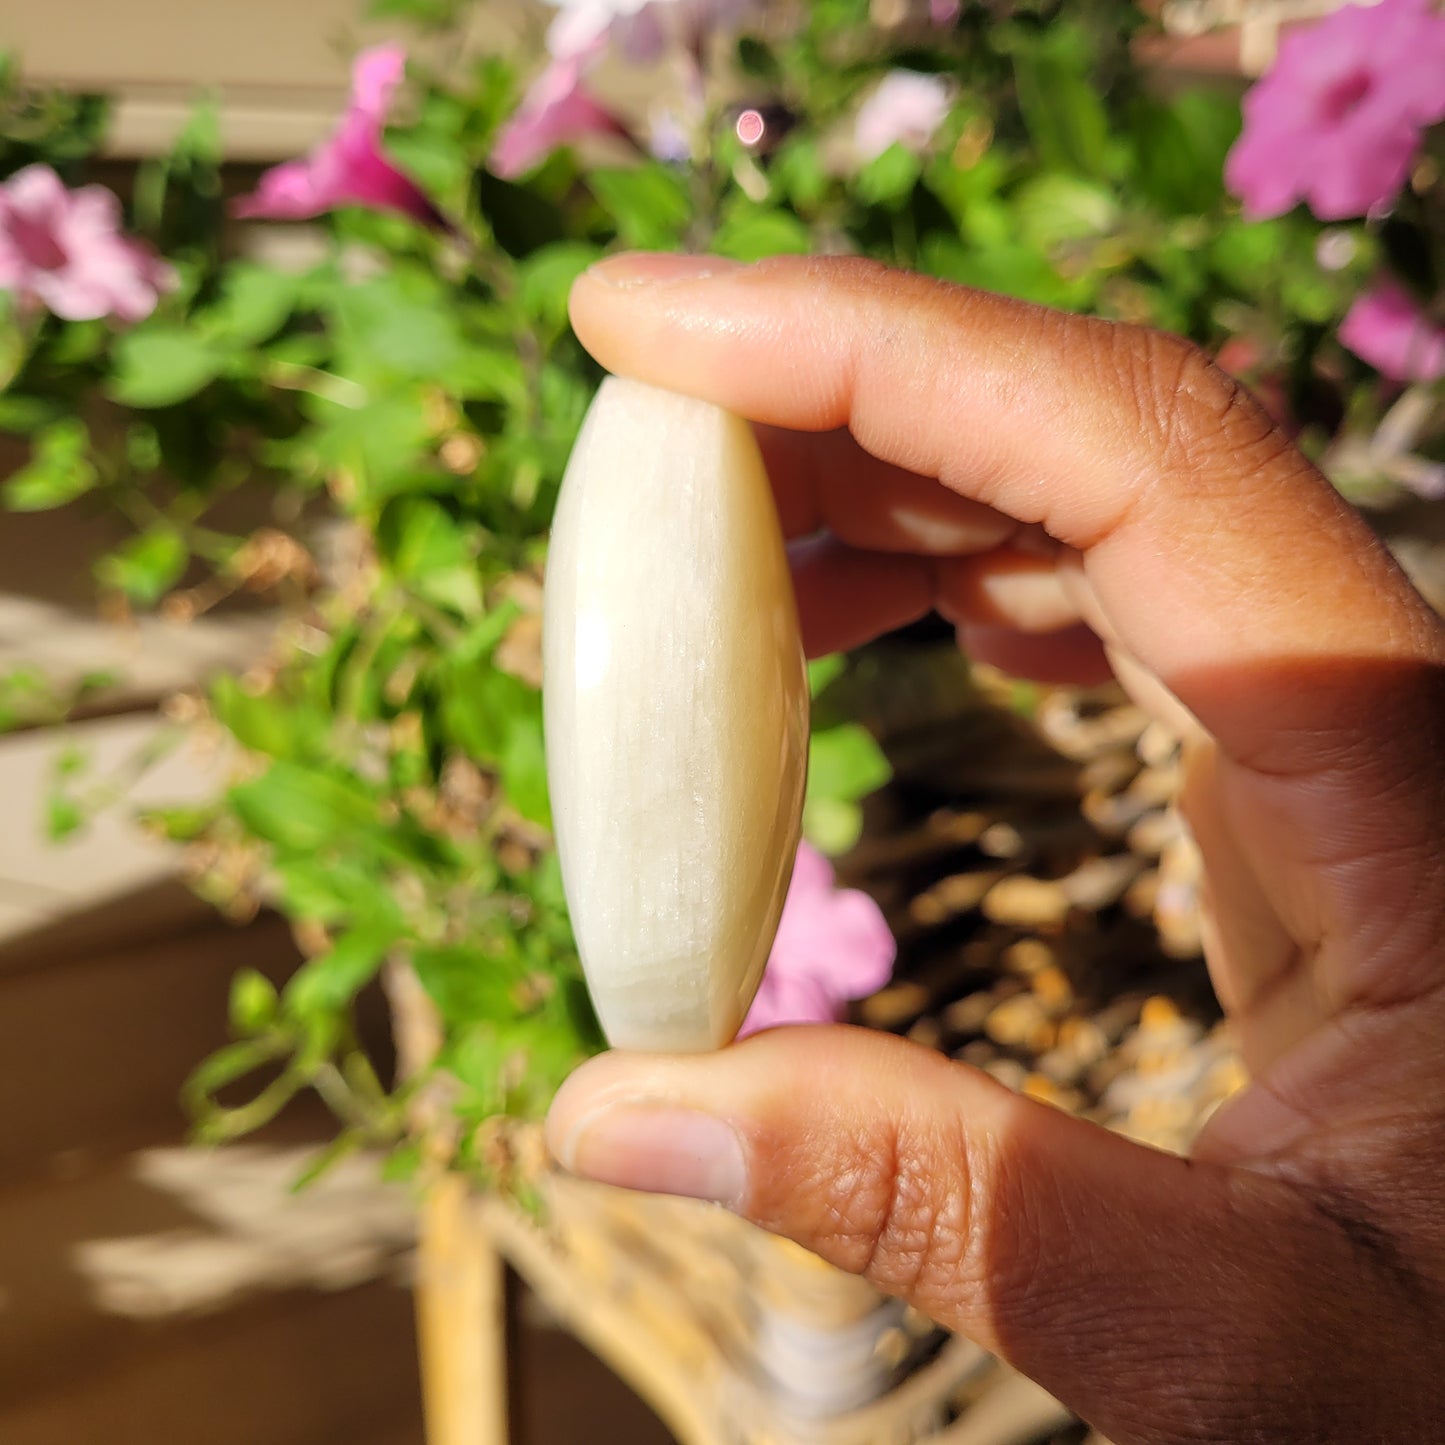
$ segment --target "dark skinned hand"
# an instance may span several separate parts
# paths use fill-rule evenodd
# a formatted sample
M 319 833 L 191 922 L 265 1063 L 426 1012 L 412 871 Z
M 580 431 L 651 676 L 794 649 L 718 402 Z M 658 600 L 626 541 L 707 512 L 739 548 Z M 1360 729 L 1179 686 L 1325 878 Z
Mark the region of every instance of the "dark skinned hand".
M 784 258 L 740 268 L 709 258 L 621 256 L 585 274 L 571 300 L 577 334 L 607 368 L 716 402 L 756 423 L 794 555 L 799 610 L 811 654 L 852 646 L 936 608 L 957 623 L 969 655 L 1040 679 L 1087 680 L 1113 669 L 1137 700 L 1187 732 L 1184 810 L 1205 858 L 1208 965 L 1253 1079 L 1209 1121 L 1190 1160 L 1154 1151 L 1007 1091 L 984 1074 L 892 1037 L 847 1028 L 782 1028 L 705 1057 L 607 1055 L 587 1063 L 559 1093 L 548 1124 L 552 1150 L 569 1170 L 621 1186 L 711 1198 L 893 1293 L 1000 1354 L 1117 1442 L 1367 1442 L 1445 1440 L 1445 630 L 1368 530 L 1244 392 L 1188 343 L 1150 331 L 1052 312 L 855 260 Z

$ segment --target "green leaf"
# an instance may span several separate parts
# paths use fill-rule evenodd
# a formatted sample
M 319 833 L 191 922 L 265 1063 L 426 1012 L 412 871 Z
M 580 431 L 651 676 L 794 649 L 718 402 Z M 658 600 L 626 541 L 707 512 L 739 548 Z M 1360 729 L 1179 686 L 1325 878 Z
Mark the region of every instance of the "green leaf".
M 1101 236 L 1114 228 L 1119 218 L 1119 208 L 1112 194 L 1104 187 L 1077 177 L 1058 173 L 1042 173 L 1024 183 L 1012 196 L 1018 233 L 1030 245 L 1048 253 L 1063 242 Z
M 63 406 L 57 399 L 46 396 L 30 396 L 13 393 L 0 393 L 0 431 L 18 434 L 28 434 L 54 423 L 63 413 Z
M 857 804 L 834 799 L 815 798 L 805 801 L 802 824 L 803 836 L 824 854 L 834 856 L 845 853 L 855 845 L 861 836 L 863 827 L 863 812 Z
M 355 832 L 377 825 L 376 803 L 358 783 L 346 781 L 283 759 L 273 763 L 263 776 L 235 786 L 227 794 L 231 807 L 244 826 L 262 840 L 299 852 L 312 852 L 352 839 Z
M 787 197 L 795 207 L 810 213 L 822 202 L 832 182 L 823 160 L 822 149 L 816 137 L 805 131 L 787 139 L 772 160 L 771 179 L 775 192 Z
M 133 601 L 143 606 L 153 605 L 181 579 L 189 560 L 189 550 L 181 534 L 165 523 L 159 523 L 96 562 L 95 573 L 101 583 L 122 592 Z
M 82 807 L 73 799 L 63 793 L 52 792 L 46 800 L 46 835 L 52 841 L 57 843 L 73 836 L 84 827 L 88 820 Z
M 547 325 L 560 327 L 566 323 L 568 298 L 572 284 L 578 276 L 596 261 L 602 253 L 600 249 L 588 243 L 569 241 L 547 245 L 518 265 L 518 296 L 529 316 Z
M 847 660 L 844 654 L 838 653 L 812 660 L 807 665 L 807 672 L 811 697 L 816 698 L 846 670 Z
M 192 397 L 221 374 L 231 354 L 223 347 L 199 332 L 163 322 L 124 334 L 115 347 L 116 375 L 109 392 L 113 399 L 122 404 L 146 409 L 170 406 Z
M 1086 307 L 1094 293 L 1094 282 L 1087 277 L 1068 281 L 1036 250 L 1018 245 L 990 247 L 970 247 L 943 233 L 925 235 L 920 247 L 921 270 L 969 286 L 1074 311 Z
M 1015 43 L 1013 58 L 1018 105 L 1032 139 L 1046 165 L 1055 170 L 1072 170 L 1089 177 L 1104 178 L 1109 174 L 1109 117 L 1091 74 L 1091 43 L 1083 28 L 1057 21 L 1051 30 Z
M 854 192 L 864 204 L 897 209 L 907 201 L 922 174 L 923 162 L 917 154 L 899 143 L 894 143 L 888 149 L 865 165 L 854 178 Z
M 777 254 L 804 254 L 811 249 L 811 236 L 805 224 L 790 212 L 760 208 L 747 205 L 733 208 L 720 224 L 713 240 L 713 248 L 718 254 L 744 261 L 753 261 Z
M 87 426 L 77 418 L 67 418 L 46 428 L 37 439 L 32 460 L 13 475 L 4 487 L 4 503 L 10 510 L 24 512 L 48 510 L 64 505 L 89 491 L 97 483 L 98 475 L 90 457 L 91 438 Z
M 398 939 L 400 930 L 397 919 L 387 918 L 364 921 L 344 933 L 328 953 L 308 960 L 287 984 L 282 998 L 288 1016 L 304 1021 L 344 1009 L 378 972 L 388 952 Z
M 634 167 L 596 170 L 589 174 L 588 182 L 599 201 L 614 221 L 620 240 L 628 247 L 663 250 L 677 247 L 692 217 L 692 205 L 682 176 L 660 163 L 650 161 Z
M 90 322 L 68 322 L 50 344 L 48 360 L 55 367 L 80 366 L 97 359 L 110 343 L 114 334 L 109 324 L 104 319 Z
M 744 36 L 738 40 L 737 51 L 738 64 L 743 73 L 755 79 L 764 81 L 774 88 L 779 88 L 781 73 L 778 61 L 769 47 L 761 40 L 751 36 Z
M 469 668 L 474 664 L 487 662 L 515 621 L 524 613 L 517 601 L 507 598 L 491 608 L 485 615 L 470 623 L 461 637 L 450 650 L 448 661 L 454 667 Z
M 491 764 L 499 763 L 507 750 L 514 718 L 530 715 L 540 720 L 540 695 L 520 680 L 484 662 L 446 670 L 441 708 L 441 720 L 448 733 L 462 750 L 476 761 Z
M 1354 294 L 1354 288 L 1332 274 L 1291 267 L 1286 270 L 1281 287 L 1281 299 L 1288 310 L 1305 321 L 1318 325 L 1331 325 L 1341 318 Z
M 477 1095 L 471 1107 L 482 1114 L 505 1111 L 526 1117 L 542 1113 L 559 1084 L 577 1063 L 579 1051 L 574 1033 L 562 1020 L 553 1017 L 532 1016 L 500 1022 L 478 1022 L 459 1031 L 452 1044 L 443 1053 L 440 1062 Z
M 454 358 L 444 373 L 438 370 L 434 379 L 448 388 L 460 399 L 471 401 L 495 401 L 510 407 L 526 406 L 528 394 L 528 380 L 514 342 L 510 340 L 505 344 L 489 345 L 470 342 L 465 351 Z
M 232 674 L 220 674 L 212 685 L 211 700 L 216 717 L 247 748 L 275 757 L 283 756 L 291 752 L 295 739 L 291 715 L 282 699 L 275 695 L 255 696 Z
M 1278 221 L 1250 222 L 1237 220 L 1223 226 L 1209 249 L 1209 258 L 1220 275 L 1232 288 L 1248 294 L 1272 279 L 1284 258 L 1287 238 L 1284 224 Z
M 271 1026 L 276 1017 L 278 1002 L 277 990 L 269 980 L 254 970 L 246 969 L 236 974 L 232 981 L 229 995 L 228 1016 L 232 1030 L 243 1037 L 259 1034 Z
M 378 549 L 399 576 L 418 596 L 468 617 L 482 610 L 481 586 L 473 539 L 465 528 L 442 505 L 428 497 L 406 496 L 393 499 L 385 509 L 377 530 Z
M 341 370 L 362 377 L 377 375 L 428 381 L 448 372 L 465 357 L 467 348 L 458 319 L 455 298 L 432 278 L 410 275 L 387 274 L 363 283 L 341 287 L 334 293 L 332 304 L 340 345 L 345 350 Z
M 374 866 L 371 862 L 343 856 L 319 860 L 306 854 L 275 859 L 273 864 L 280 887 L 281 901 L 288 916 L 333 924 L 364 912 L 374 899 L 375 881 Z
M 454 22 L 460 12 L 472 0 L 369 0 L 364 10 L 368 18 L 383 20 L 403 20 L 417 25 L 442 28 Z
M 1134 142 L 1136 186 L 1143 195 L 1171 215 L 1206 214 L 1216 209 L 1225 197 L 1223 175 L 1227 155 L 1242 126 L 1239 103 L 1233 94 L 1194 89 L 1165 101 L 1150 97 L 1138 97 L 1127 113 Z
M 298 277 L 270 266 L 246 262 L 236 262 L 229 266 L 221 299 L 203 316 L 203 324 L 218 339 L 238 348 L 254 346 L 269 339 L 288 319 L 297 301 L 299 285 Z
M 506 741 L 500 759 L 500 770 L 507 798 L 523 817 L 541 826 L 551 828 L 551 818 L 541 720 L 530 708 L 527 715 L 509 717 Z
M 481 1114 L 496 1114 L 504 1108 L 500 1078 L 508 1050 L 496 1022 L 488 1019 L 452 1031 L 452 1037 L 437 1060 L 439 1066 L 449 1071 L 476 1096 L 471 1105 Z
M 524 975 L 516 958 L 487 953 L 478 947 L 454 945 L 442 947 L 424 947 L 411 950 L 411 961 L 419 981 L 449 1024 L 456 1025 L 482 1021 L 511 1019 L 518 1011 L 512 992 Z
M 565 233 L 560 209 L 529 189 L 483 170 L 477 173 L 475 193 L 478 207 L 490 227 L 497 245 L 510 256 L 520 259 L 554 242 L 564 239 Z
M 54 774 L 57 778 L 74 779 L 87 770 L 91 763 L 91 757 L 88 750 L 75 745 L 66 745 L 56 756 L 52 764 Z
M 368 398 L 361 406 L 345 406 L 313 396 L 307 398 L 306 408 L 317 421 L 302 442 L 303 457 L 322 476 L 341 471 L 355 476 L 370 499 L 386 495 L 389 486 L 415 468 L 428 453 L 431 431 L 424 392 L 419 388 Z
M 859 724 L 844 724 L 815 734 L 810 738 L 809 771 L 807 793 L 810 798 L 822 798 L 855 802 L 873 792 L 889 780 L 892 773 L 886 758 L 870 733 Z
M 151 808 L 142 810 L 139 816 L 143 822 L 159 831 L 164 837 L 173 842 L 189 842 L 197 840 L 213 825 L 216 811 L 214 804 L 201 807 Z

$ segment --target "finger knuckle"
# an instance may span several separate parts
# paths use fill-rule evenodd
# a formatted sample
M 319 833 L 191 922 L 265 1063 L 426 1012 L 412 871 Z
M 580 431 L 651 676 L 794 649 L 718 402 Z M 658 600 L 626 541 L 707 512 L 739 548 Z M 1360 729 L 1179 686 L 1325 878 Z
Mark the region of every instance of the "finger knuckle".
M 1245 385 L 1219 367 L 1202 347 L 1182 337 L 1145 327 L 1115 326 L 1108 331 L 1108 351 L 1132 420 L 1146 440 L 1161 473 L 1187 473 L 1203 485 L 1220 467 L 1232 478 L 1269 466 L 1293 448 Z
M 972 1206 L 967 1145 L 959 1131 L 938 1123 L 914 1124 L 905 1121 L 880 1127 L 869 1139 L 858 1141 L 845 1164 L 831 1171 L 815 1233 L 817 1249 L 842 1267 L 865 1277 L 886 1292 L 913 1298 L 937 1299 L 955 1294 L 967 1268 L 971 1237 Z

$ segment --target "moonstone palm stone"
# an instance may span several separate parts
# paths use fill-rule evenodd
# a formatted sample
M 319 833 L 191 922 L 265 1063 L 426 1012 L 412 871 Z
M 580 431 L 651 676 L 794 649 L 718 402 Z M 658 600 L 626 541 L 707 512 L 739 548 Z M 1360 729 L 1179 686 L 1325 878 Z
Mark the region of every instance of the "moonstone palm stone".
M 798 841 L 807 758 L 808 692 L 792 588 L 769 483 L 750 426 L 713 405 L 615 376 L 604 382 L 585 422 L 564 479 L 550 543 L 545 589 L 544 692 L 548 777 L 564 884 L 588 986 L 606 1036 L 614 1047 L 668 1051 L 720 1048 L 736 1034 L 757 989 L 775 935 Z

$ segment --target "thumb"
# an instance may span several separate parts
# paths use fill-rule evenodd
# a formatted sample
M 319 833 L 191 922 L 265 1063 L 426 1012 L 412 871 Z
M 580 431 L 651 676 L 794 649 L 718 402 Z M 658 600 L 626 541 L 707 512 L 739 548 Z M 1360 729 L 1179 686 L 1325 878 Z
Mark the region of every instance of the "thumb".
M 892 1293 L 1007 1359 L 1117 1441 L 1291 1439 L 1301 1417 L 1287 1380 L 1243 1379 L 1271 1359 L 1315 1358 L 1338 1331 L 1343 1364 L 1322 1392 L 1351 1389 L 1349 1330 L 1329 1276 L 1350 1267 L 1347 1249 L 1285 1183 L 1263 1174 L 1195 1163 L 1146 1148 L 1004 1089 L 988 1076 L 891 1036 L 846 1028 L 796 1028 L 769 1032 L 715 1054 L 680 1057 L 613 1054 L 591 1060 L 562 1087 L 548 1119 L 548 1144 L 565 1168 L 606 1184 L 714 1200 Z M 1255 1436 L 1277 1393 L 1280 1430 Z

